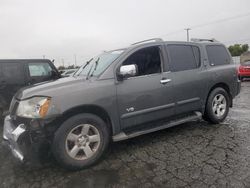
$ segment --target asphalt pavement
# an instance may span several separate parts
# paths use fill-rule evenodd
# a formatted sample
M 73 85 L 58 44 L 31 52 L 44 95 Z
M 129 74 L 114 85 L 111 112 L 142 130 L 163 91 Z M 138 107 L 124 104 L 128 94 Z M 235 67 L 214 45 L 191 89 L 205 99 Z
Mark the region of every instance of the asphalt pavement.
M 58 166 L 52 157 L 45 160 L 42 165 L 23 165 L 15 161 L 10 153 L 0 146 L 0 187 L 21 187 L 25 188 L 30 187 L 34 188 L 37 187 L 68 187 L 72 188 L 77 187 L 138 187 L 195 187 L 199 188 L 206 187 L 217 188 L 230 187 L 238 188 L 245 187 L 250 187 L 250 82 L 244 82 L 242 85 L 242 90 L 240 94 L 234 101 L 234 107 L 231 109 L 228 117 L 224 123 L 216 125 L 212 125 L 204 121 L 198 122 L 191 122 L 161 131 L 145 135 L 122 142 L 112 143 L 108 152 L 98 164 L 88 169 L 75 172 L 68 171 Z M 0 134 L 2 135 L 2 126 L 0 126 Z M 0 142 L 2 142 L 2 137 L 1 135 Z

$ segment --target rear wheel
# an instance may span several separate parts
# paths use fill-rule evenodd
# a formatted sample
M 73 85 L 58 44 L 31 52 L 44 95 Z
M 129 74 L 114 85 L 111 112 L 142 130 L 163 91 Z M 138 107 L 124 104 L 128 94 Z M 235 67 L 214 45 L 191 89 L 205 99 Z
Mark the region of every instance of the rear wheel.
M 217 124 L 218 123 L 220 123 L 224 121 L 228 114 L 229 108 L 229 96 L 227 92 L 222 88 L 215 88 L 210 94 L 207 101 L 205 113 L 205 117 L 204 119 L 209 121 L 209 122 Z
M 91 114 L 80 114 L 70 118 L 64 122 L 55 134 L 52 149 L 53 154 L 57 161 L 63 166 L 69 169 L 74 170 L 81 169 L 89 166 L 97 162 L 101 157 L 107 148 L 110 140 L 110 136 L 109 132 L 105 123 L 102 119 L 95 115 Z

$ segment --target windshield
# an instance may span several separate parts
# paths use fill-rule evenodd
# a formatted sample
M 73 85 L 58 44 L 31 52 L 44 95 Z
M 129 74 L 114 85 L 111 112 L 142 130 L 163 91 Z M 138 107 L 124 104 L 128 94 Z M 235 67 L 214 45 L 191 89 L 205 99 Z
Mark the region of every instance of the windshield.
M 118 58 L 123 51 L 124 50 L 115 50 L 117 51 L 105 52 L 100 55 L 96 57 L 91 59 L 78 69 L 78 71 L 73 75 L 76 76 L 86 76 L 87 78 L 93 76 L 99 76 L 114 60 Z
M 243 63 L 243 65 L 248 66 L 250 66 L 250 61 L 247 61 Z

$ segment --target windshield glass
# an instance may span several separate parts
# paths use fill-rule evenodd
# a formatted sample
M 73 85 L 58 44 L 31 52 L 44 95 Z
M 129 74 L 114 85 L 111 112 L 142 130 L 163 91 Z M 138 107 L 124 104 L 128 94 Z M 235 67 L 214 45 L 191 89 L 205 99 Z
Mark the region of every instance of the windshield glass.
M 84 76 L 88 77 L 95 76 L 99 76 L 114 60 L 118 58 L 123 51 L 124 50 L 115 50 L 117 51 L 105 52 L 96 57 L 91 59 L 78 69 L 78 71 L 73 75 L 76 76 Z
M 247 61 L 243 63 L 243 65 L 248 66 L 250 66 L 250 61 Z

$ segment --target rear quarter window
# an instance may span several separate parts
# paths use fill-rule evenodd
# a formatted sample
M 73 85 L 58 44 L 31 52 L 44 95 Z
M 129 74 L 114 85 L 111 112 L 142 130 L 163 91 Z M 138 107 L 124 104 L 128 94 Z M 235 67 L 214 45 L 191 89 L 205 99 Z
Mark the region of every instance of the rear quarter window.
M 218 45 L 210 45 L 206 46 L 206 47 L 208 58 L 210 65 L 214 66 L 230 64 L 230 59 L 231 59 L 227 51 L 224 46 Z

